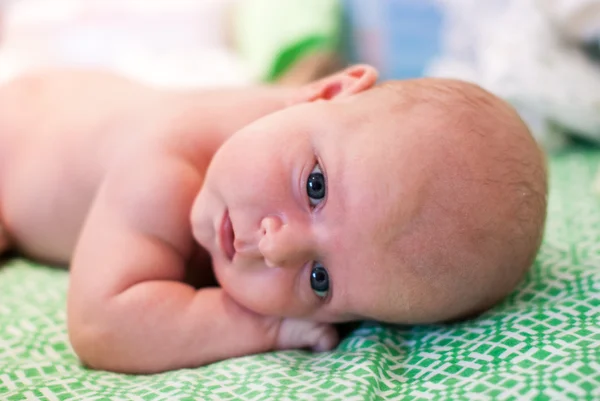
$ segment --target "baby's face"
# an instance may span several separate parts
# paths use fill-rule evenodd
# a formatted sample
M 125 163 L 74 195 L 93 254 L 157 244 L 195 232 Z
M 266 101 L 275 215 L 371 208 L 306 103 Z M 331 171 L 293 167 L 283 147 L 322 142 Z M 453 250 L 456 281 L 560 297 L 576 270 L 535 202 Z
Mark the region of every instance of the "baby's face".
M 215 272 L 221 286 L 239 303 L 256 312 L 268 315 L 308 318 L 323 321 L 337 322 L 365 318 L 387 320 L 392 306 L 403 302 L 403 288 L 411 282 L 402 282 L 402 265 L 388 249 L 391 233 L 409 224 L 418 208 L 427 169 L 415 168 L 421 156 L 390 148 L 383 139 L 399 130 L 394 122 L 365 114 L 356 102 L 347 100 L 335 102 L 316 102 L 292 107 L 258 121 L 235 134 L 216 154 L 207 172 L 205 182 L 191 212 L 195 239 L 211 253 Z
M 546 180 L 541 154 L 524 124 L 507 104 L 476 87 L 453 81 L 420 80 L 375 88 L 357 95 L 299 105 L 265 117 L 235 134 L 216 152 L 190 216 L 195 239 L 212 254 L 215 273 L 222 287 L 239 303 L 261 314 L 336 322 L 359 319 L 412 323 L 439 321 L 475 313 L 496 303 L 514 288 L 532 261 L 540 241 L 545 213 Z

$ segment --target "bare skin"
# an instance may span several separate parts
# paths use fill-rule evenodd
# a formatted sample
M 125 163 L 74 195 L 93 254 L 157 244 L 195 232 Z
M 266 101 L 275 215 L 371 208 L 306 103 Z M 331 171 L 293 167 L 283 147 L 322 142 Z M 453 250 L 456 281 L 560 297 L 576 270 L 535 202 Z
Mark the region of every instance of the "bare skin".
M 288 91 L 267 89 L 190 93 L 161 93 L 108 74 L 68 71 L 23 78 L 1 89 L 0 181 L 1 251 L 13 247 L 35 259 L 62 265 L 72 262 L 69 298 L 69 331 L 74 348 L 89 366 L 110 370 L 130 372 L 153 372 L 200 365 L 231 357 L 277 349 L 308 347 L 325 350 L 334 346 L 337 338 L 332 327 L 312 322 L 290 321 L 282 325 L 282 319 L 255 314 L 233 301 L 211 280 L 212 274 L 209 256 L 194 243 L 189 226 L 189 212 L 194 198 L 202 185 L 204 172 L 216 148 L 234 132 L 251 121 L 285 106 L 291 100 Z M 186 271 L 192 272 L 201 291 L 185 282 Z M 83 345 L 90 336 L 94 338 L 94 347 Z
M 69 336 L 76 353 L 90 367 L 122 372 L 145 373 L 202 365 L 218 360 L 276 349 L 308 347 L 319 351 L 333 348 L 339 339 L 331 323 L 367 319 L 404 324 L 437 322 L 469 316 L 493 306 L 513 290 L 533 260 L 540 243 L 546 211 L 546 176 L 542 154 L 512 107 L 478 87 L 460 81 L 427 79 L 376 84 L 377 71 L 365 65 L 352 67 L 301 88 L 186 92 L 159 92 L 110 75 L 90 72 L 52 73 L 20 80 L 0 89 L 0 245 L 0 251 L 12 247 L 35 259 L 71 265 L 68 305 Z

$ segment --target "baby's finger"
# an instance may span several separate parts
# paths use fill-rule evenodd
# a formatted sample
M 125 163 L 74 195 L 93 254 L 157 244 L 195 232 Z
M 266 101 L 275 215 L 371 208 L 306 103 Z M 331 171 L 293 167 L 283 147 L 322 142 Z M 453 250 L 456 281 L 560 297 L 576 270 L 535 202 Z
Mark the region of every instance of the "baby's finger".
M 311 348 L 314 352 L 322 352 L 329 351 L 335 348 L 339 342 L 339 337 L 336 329 L 331 325 L 323 324 L 315 329 L 317 332 L 315 336 L 316 340 Z
M 277 348 L 281 349 L 308 348 L 318 352 L 331 350 L 336 346 L 339 340 L 336 329 L 331 325 L 323 323 L 294 319 L 285 319 L 280 326 Z

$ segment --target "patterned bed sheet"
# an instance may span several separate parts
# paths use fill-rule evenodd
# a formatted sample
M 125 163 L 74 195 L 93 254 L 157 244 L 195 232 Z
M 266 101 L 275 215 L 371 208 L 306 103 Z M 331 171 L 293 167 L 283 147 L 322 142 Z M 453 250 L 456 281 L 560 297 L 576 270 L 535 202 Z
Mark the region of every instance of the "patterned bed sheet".
M 65 322 L 65 297 L 68 273 L 22 260 L 12 260 L 0 269 L 0 400 L 297 400 L 593 400 L 600 400 L 600 195 L 593 194 L 592 183 L 600 163 L 600 151 L 578 148 L 550 159 L 551 185 L 549 215 L 544 243 L 534 266 L 523 283 L 505 302 L 477 319 L 450 325 L 398 327 L 366 322 L 350 333 L 333 353 L 320 354 L 298 351 L 277 352 L 229 360 L 204 367 L 147 376 L 130 376 L 88 370 L 82 367 L 68 344 Z

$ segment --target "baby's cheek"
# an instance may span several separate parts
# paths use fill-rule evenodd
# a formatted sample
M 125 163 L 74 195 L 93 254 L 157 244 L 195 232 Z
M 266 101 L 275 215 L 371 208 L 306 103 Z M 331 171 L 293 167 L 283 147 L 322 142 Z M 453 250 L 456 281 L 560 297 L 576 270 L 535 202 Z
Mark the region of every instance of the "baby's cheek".
M 263 267 L 263 271 L 258 272 L 251 268 L 239 268 L 234 266 L 222 269 L 216 269 L 217 277 L 221 286 L 232 298 L 245 307 L 257 313 L 270 316 L 289 317 L 304 317 L 308 312 L 302 303 L 297 298 L 291 284 L 285 275 L 273 274 L 270 268 Z

